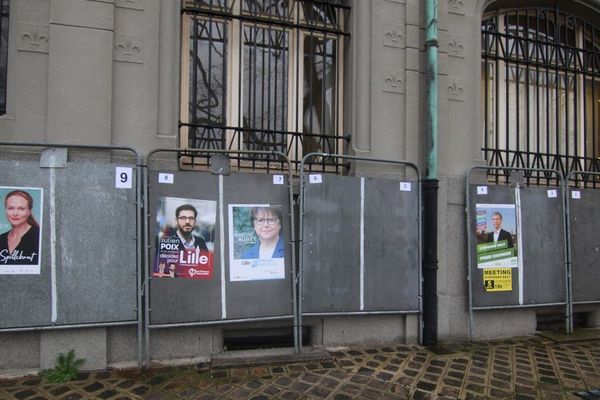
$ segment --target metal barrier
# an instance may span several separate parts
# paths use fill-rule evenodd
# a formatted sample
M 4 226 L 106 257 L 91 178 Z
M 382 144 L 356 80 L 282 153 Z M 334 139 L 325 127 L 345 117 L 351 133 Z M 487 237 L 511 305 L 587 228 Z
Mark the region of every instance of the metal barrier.
M 142 230 L 140 216 L 141 206 L 140 198 L 141 188 L 140 169 L 136 150 L 127 147 L 85 146 L 39 143 L 0 142 L 0 147 L 6 149 L 0 160 L 0 193 L 6 212 L 0 218 L 0 231 L 7 233 L 0 235 L 0 292 L 3 298 L 2 303 L 11 305 L 0 309 L 0 332 L 6 332 L 131 325 L 137 325 L 138 361 L 142 361 L 141 332 L 141 258 L 139 240 Z M 27 231 L 16 245 L 11 243 L 11 232 L 20 233 L 24 227 Z
M 597 228 L 600 221 L 600 210 L 598 206 L 600 199 L 600 193 L 597 189 L 584 187 L 569 187 L 569 182 L 577 175 L 589 176 L 600 178 L 600 173 L 592 172 L 571 171 L 565 180 L 566 213 L 568 254 L 569 279 L 568 283 L 569 295 L 569 332 L 573 331 L 573 305 L 595 304 L 600 303 L 600 294 L 596 280 L 600 259 L 598 255 L 600 248 L 600 242 L 598 238 Z
M 291 319 L 296 323 L 296 288 L 294 284 L 296 266 L 292 180 L 290 164 L 286 156 L 280 152 L 209 150 L 158 149 L 151 152 L 146 159 L 145 190 L 144 196 L 148 230 L 145 234 L 147 272 L 146 276 L 145 359 L 150 360 L 150 330 L 155 329 Z M 229 173 L 228 155 L 276 157 L 288 166 L 287 176 L 282 174 Z M 211 162 L 211 171 L 179 171 L 179 158 L 184 156 L 207 157 Z M 164 159 L 168 154 L 176 156 L 169 161 Z M 165 154 L 163 160 L 156 157 L 159 153 Z M 161 168 L 152 168 L 151 164 L 157 164 Z M 294 334 L 296 351 L 298 345 Z
M 565 200 L 563 194 L 563 179 L 559 172 L 554 170 L 501 167 L 473 167 L 467 172 L 466 181 L 469 299 L 469 326 L 471 340 L 473 335 L 473 310 L 480 310 L 569 305 L 565 222 Z M 471 178 L 474 171 L 492 172 L 511 173 L 510 179 L 514 187 L 483 183 L 472 183 Z M 546 181 L 555 180 L 558 184 L 554 186 L 536 187 L 523 184 L 521 177 L 534 174 L 546 176 Z M 571 316 L 566 309 L 566 327 Z
M 297 336 L 301 338 L 303 317 L 307 316 L 421 313 L 421 208 L 420 173 L 417 165 L 407 162 L 321 153 L 310 153 L 303 158 L 301 164 L 300 224 L 299 301 Z M 402 181 L 360 177 L 313 174 L 306 174 L 305 164 L 313 157 L 360 161 L 402 166 L 413 171 L 415 179 Z

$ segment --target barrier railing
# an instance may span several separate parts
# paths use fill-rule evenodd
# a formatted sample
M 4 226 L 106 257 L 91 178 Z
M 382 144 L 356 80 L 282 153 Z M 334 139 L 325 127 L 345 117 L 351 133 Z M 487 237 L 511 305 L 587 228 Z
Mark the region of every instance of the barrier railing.
M 297 318 L 295 277 L 296 273 L 295 237 L 292 183 L 292 172 L 286 155 L 277 152 L 212 150 L 157 149 L 149 153 L 146 160 L 148 172 L 145 176 L 144 193 L 147 224 L 145 239 L 147 273 L 146 277 L 145 352 L 148 361 L 150 353 L 150 330 L 155 329 L 293 319 L 295 327 Z M 228 155 L 242 156 L 274 156 L 288 164 L 287 173 L 261 174 L 230 172 Z M 178 167 L 180 157 L 207 157 L 211 164 L 211 171 L 180 171 Z M 186 230 L 196 232 L 187 239 L 195 241 L 196 255 L 186 253 L 181 244 Z M 270 244 L 269 238 L 279 238 L 270 258 L 262 253 Z M 159 154 L 173 156 L 169 162 L 158 158 Z M 191 300 L 198 309 L 193 309 L 185 303 Z M 175 219 L 186 218 L 187 227 Z M 155 163 L 162 168 L 153 168 L 151 163 Z M 148 242 L 153 235 L 154 246 Z M 153 248 L 154 258 L 149 256 Z M 282 221 L 280 215 L 288 216 Z M 289 239 L 284 247 L 286 235 Z
M 304 317 L 336 315 L 408 314 L 421 312 L 421 204 L 420 173 L 416 165 L 408 162 L 320 153 L 312 153 L 305 156 L 301 162 L 299 234 L 299 301 L 297 335 L 301 338 Z M 308 160 L 315 157 L 328 158 L 403 167 L 405 178 L 412 171 L 412 179 L 397 180 L 361 177 L 349 177 L 307 172 L 304 167 Z

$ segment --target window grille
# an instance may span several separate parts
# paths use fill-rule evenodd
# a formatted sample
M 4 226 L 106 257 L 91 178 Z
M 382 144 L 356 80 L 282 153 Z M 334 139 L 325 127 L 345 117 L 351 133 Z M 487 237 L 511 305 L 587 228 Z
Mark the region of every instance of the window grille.
M 488 13 L 484 17 L 481 28 L 482 38 L 482 90 L 484 127 L 483 154 L 489 166 L 500 166 L 558 170 L 565 176 L 571 171 L 589 171 L 600 172 L 600 46 L 600 31 L 586 20 L 563 11 L 558 8 L 530 8 L 504 9 Z
M 8 27 L 9 23 L 10 0 L 0 0 L 0 114 L 6 114 L 6 98 L 7 76 L 8 45 L 8 37 L 9 31 Z
M 344 39 L 348 34 L 345 27 L 350 9 L 340 0 L 318 1 L 312 0 L 185 0 L 182 24 L 182 91 L 180 125 L 181 146 L 190 149 L 212 149 L 274 151 L 286 154 L 297 168 L 303 156 L 311 152 L 342 154 L 349 139 L 343 131 L 343 77 Z M 234 159 L 238 167 L 282 169 L 287 165 L 276 155 L 243 155 Z M 343 167 L 335 158 L 319 158 L 315 169 L 340 172 Z M 202 160 L 186 157 L 188 165 L 202 164 Z

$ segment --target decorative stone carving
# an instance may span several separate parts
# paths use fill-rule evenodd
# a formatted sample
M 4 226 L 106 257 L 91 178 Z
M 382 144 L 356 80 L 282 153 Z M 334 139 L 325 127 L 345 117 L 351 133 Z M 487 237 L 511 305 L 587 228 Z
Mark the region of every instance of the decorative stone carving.
M 143 44 L 142 39 L 124 35 L 122 34 L 115 34 L 114 59 L 115 61 L 135 63 L 143 63 Z
M 461 15 L 465 15 L 464 6 L 464 0 L 448 0 L 448 12 L 451 13 Z
M 447 48 L 448 55 L 455 57 L 464 58 L 464 45 L 461 37 L 454 35 L 448 35 Z
M 405 84 L 404 71 L 398 70 L 386 69 L 384 72 L 383 91 L 391 93 L 405 93 Z
M 463 81 L 457 78 L 449 78 L 449 83 L 447 87 L 447 94 L 449 100 L 458 101 L 465 101 L 465 91 Z
M 34 52 L 39 53 L 48 53 L 49 33 L 49 25 L 42 25 L 20 22 L 17 25 L 18 51 Z
M 388 47 L 405 48 L 406 46 L 406 40 L 405 25 L 400 25 L 387 23 L 383 25 L 383 45 Z
M 131 9 L 138 10 L 144 10 L 144 0 L 115 0 L 115 3 L 116 7 Z

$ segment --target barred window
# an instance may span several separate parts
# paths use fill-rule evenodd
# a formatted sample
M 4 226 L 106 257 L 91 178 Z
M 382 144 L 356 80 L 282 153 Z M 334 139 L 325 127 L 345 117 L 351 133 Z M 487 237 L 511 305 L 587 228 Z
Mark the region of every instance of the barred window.
M 10 0 L 0 0 L 0 114 L 6 114 L 6 97 L 7 75 L 8 44 L 8 32 Z
M 600 31 L 591 23 L 577 16 L 564 12 L 558 8 L 529 8 L 505 9 L 485 14 L 482 24 L 482 87 L 484 130 L 483 152 L 488 164 L 494 166 L 524 167 L 542 169 L 557 169 L 565 175 L 574 170 L 600 171 L 598 160 L 600 156 Z
M 297 164 L 308 152 L 342 153 L 344 148 L 342 90 L 344 38 L 347 34 L 344 27 L 350 9 L 340 0 L 185 0 L 182 24 L 182 89 L 180 127 L 181 146 L 186 148 L 273 151 L 284 153 Z

